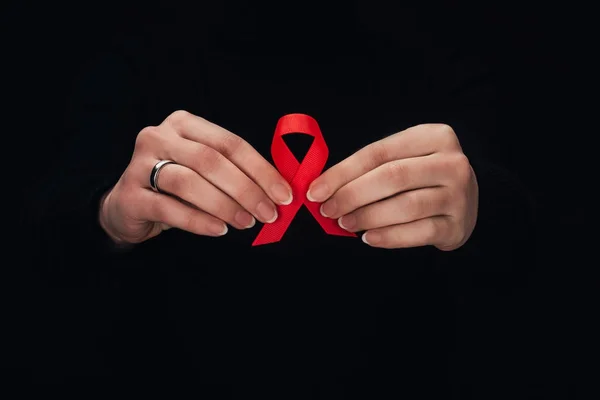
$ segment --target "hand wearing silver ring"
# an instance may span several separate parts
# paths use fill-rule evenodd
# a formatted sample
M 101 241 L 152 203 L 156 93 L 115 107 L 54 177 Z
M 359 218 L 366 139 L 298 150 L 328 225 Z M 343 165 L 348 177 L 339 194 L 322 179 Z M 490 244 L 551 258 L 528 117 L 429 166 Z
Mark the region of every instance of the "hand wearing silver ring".
M 259 154 L 252 146 L 235 134 L 202 118 L 184 111 L 175 111 L 158 126 L 144 128 L 137 136 L 135 149 L 130 163 L 115 186 L 104 196 L 99 213 L 100 224 L 114 241 L 120 243 L 139 243 L 158 235 L 168 226 L 207 236 L 221 236 L 225 234 L 229 225 L 237 229 L 253 228 L 257 219 L 263 223 L 271 223 L 277 219 L 277 206 L 292 203 L 292 192 L 290 186 L 274 167 Z

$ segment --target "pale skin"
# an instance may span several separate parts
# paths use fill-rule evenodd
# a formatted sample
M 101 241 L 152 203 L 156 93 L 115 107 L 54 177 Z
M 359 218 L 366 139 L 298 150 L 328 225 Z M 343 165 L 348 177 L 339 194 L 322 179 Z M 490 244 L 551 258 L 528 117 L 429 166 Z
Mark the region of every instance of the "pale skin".
M 242 138 L 202 118 L 184 111 L 176 111 L 158 126 L 145 128 L 138 134 L 132 159 L 116 185 L 103 197 L 99 212 L 100 225 L 117 244 L 135 244 L 149 239 L 172 227 L 207 236 L 221 236 L 226 234 L 229 226 L 239 230 L 254 227 L 256 220 L 269 224 L 277 219 L 276 205 L 286 205 L 292 201 L 291 188 L 274 167 Z M 370 144 L 326 171 L 312 183 L 306 196 L 311 201 L 322 203 L 321 212 L 326 217 L 336 219 L 342 228 L 352 232 L 366 231 L 362 240 L 370 246 L 392 249 L 431 245 L 446 251 L 459 248 L 468 240 L 476 224 L 478 207 L 478 186 L 475 174 L 451 127 L 441 124 L 426 124 L 416 126 Z M 155 164 L 164 158 L 176 162 L 162 168 L 159 177 L 159 187 L 164 193 L 156 193 L 150 187 L 149 174 Z

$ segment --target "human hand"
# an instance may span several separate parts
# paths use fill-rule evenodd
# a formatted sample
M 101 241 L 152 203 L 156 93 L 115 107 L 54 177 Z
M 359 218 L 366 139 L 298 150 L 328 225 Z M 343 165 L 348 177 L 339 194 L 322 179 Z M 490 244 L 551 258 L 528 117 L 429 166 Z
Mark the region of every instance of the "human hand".
M 327 217 L 337 219 L 342 228 L 352 232 L 365 231 L 362 241 L 374 247 L 389 248 L 401 248 L 431 245 L 446 251 L 457 249 L 468 240 L 476 224 L 478 209 L 478 186 L 475 174 L 468 159 L 462 151 L 458 138 L 451 127 L 441 124 L 426 124 L 413 127 L 371 144 L 326 171 L 311 184 L 306 197 L 311 201 L 322 202 L 321 213 Z
M 275 204 L 289 204 L 292 200 L 292 190 L 276 169 L 259 154 L 252 146 L 238 136 L 202 118 L 183 111 L 176 111 L 158 126 L 145 128 L 138 134 L 130 163 L 115 186 L 106 194 L 101 203 L 99 214 L 100 225 L 116 243 L 139 243 L 158 235 L 164 230 L 173 227 L 185 230 L 199 235 L 220 236 L 227 232 L 227 224 L 239 229 L 251 228 L 255 223 L 255 218 L 264 223 L 274 222 L 278 216 Z M 158 182 L 159 192 L 154 191 L 150 185 L 150 173 L 160 160 L 171 160 L 176 163 L 166 165 L 160 170 Z

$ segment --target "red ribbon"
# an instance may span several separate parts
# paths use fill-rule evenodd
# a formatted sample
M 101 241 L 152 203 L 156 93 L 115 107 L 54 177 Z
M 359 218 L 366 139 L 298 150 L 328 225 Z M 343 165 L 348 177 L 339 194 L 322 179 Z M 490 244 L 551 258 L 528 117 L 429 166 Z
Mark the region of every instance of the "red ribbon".
M 314 118 L 303 114 L 289 114 L 280 118 L 275 129 L 271 150 L 274 163 L 281 174 L 291 185 L 293 193 L 293 201 L 287 206 L 278 206 L 278 218 L 274 223 L 264 225 L 252 245 L 253 246 L 279 242 L 303 203 L 327 234 L 333 235 L 355 237 L 356 235 L 341 228 L 335 220 L 320 215 L 320 203 L 309 201 L 306 196 L 310 183 L 320 175 L 326 163 L 328 156 L 328 149 L 318 124 Z M 314 140 L 306 155 L 300 164 L 283 140 L 283 136 L 291 133 L 302 133 L 312 136 Z

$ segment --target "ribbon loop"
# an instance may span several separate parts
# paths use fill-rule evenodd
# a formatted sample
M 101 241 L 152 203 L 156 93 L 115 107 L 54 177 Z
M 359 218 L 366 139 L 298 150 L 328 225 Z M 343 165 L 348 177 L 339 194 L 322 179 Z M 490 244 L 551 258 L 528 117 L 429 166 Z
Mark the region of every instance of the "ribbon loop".
M 271 153 L 275 165 L 283 177 L 289 182 L 293 192 L 293 201 L 287 206 L 278 206 L 278 219 L 273 223 L 264 225 L 252 245 L 252 246 L 279 242 L 303 203 L 327 234 L 341 236 L 356 237 L 356 235 L 341 228 L 334 219 L 327 218 L 320 214 L 320 204 L 309 201 L 306 196 L 310 183 L 320 175 L 326 163 L 329 153 L 328 148 L 318 124 L 314 118 L 304 114 L 289 114 L 280 118 L 275 130 L 271 148 Z M 309 135 L 314 138 L 313 142 L 301 163 L 294 156 L 283 139 L 284 134 L 301 133 Z

